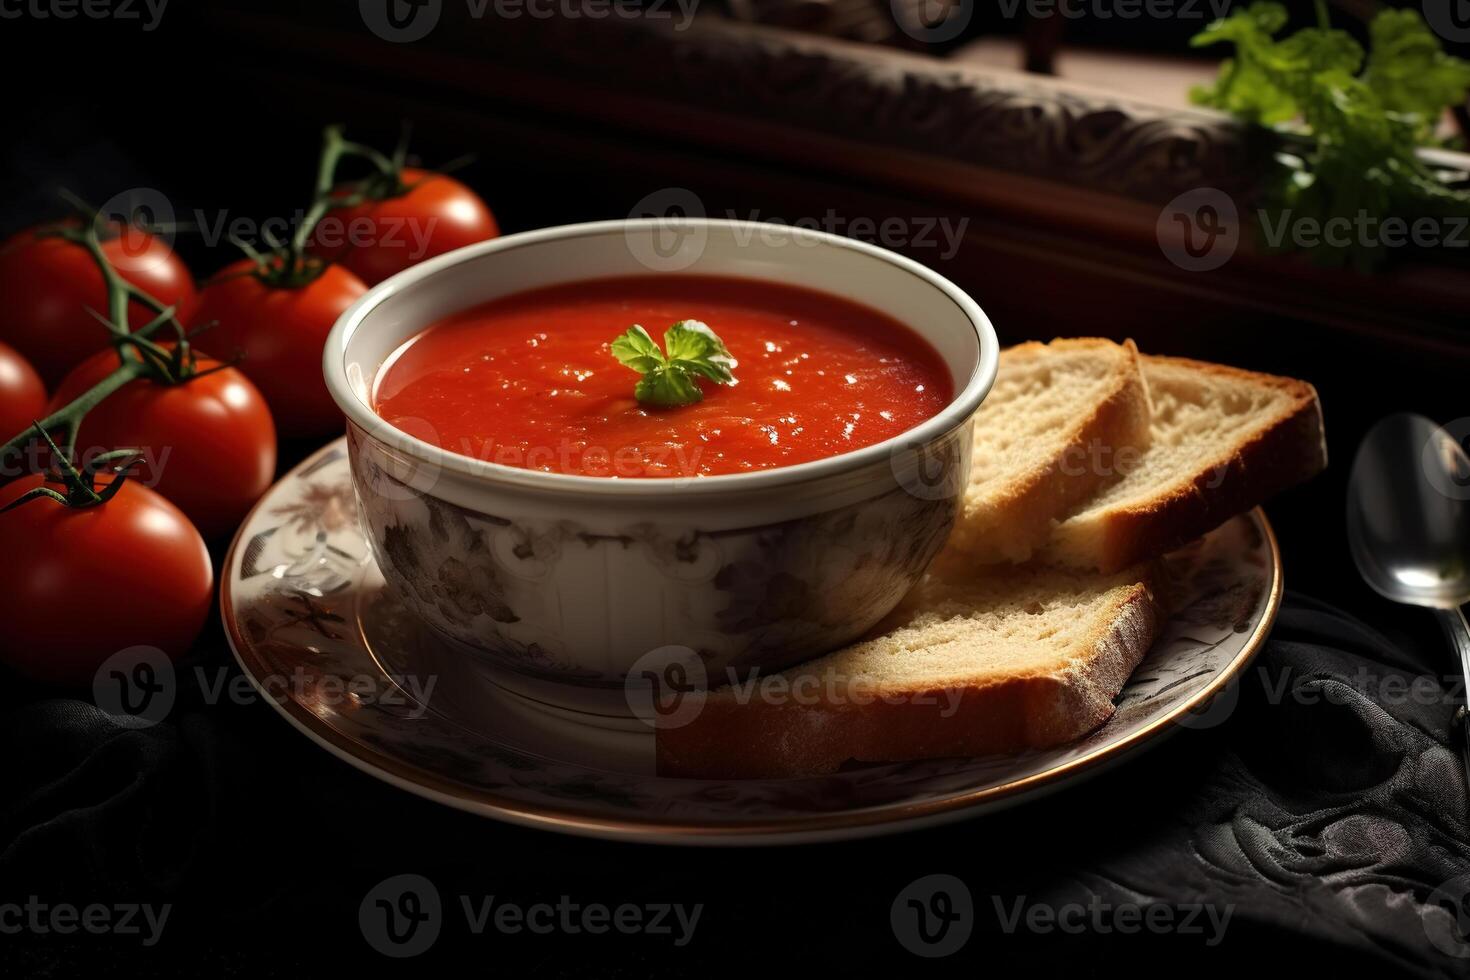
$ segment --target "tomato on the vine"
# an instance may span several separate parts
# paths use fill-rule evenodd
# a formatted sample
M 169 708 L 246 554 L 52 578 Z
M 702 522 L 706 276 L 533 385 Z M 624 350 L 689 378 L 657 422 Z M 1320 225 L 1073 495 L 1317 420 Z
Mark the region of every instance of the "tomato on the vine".
M 129 480 L 106 503 L 75 509 L 49 499 L 34 499 L 0 514 L 0 539 L 6 543 L 6 559 L 0 566 L 0 660 L 33 679 L 72 686 L 90 685 L 98 668 L 114 653 L 133 646 L 152 646 L 175 658 L 187 652 L 204 625 L 213 601 L 213 570 L 204 541 L 182 512 L 160 495 Z M 1 508 L 44 482 L 34 474 L 0 488 Z
M 143 453 L 143 460 L 134 470 L 135 475 L 180 508 L 209 541 L 231 533 L 273 481 L 276 459 L 275 427 L 264 397 L 240 371 L 198 354 L 196 375 L 171 386 L 146 378 L 131 381 L 91 409 L 80 424 L 75 450 L 84 457 L 93 452 L 129 447 Z M 51 400 L 51 412 L 61 408 L 108 376 L 119 364 L 119 355 L 111 348 L 88 358 L 67 375 Z
M 10 439 L 44 416 L 47 404 L 46 389 L 34 368 L 11 347 L 0 342 L 0 442 Z
M 339 316 L 367 290 L 358 276 L 338 265 L 327 265 L 318 275 L 301 285 L 275 285 L 254 274 L 255 263 L 248 259 L 229 265 L 201 291 L 193 322 L 199 326 L 215 321 L 200 338 L 218 358 L 241 357 L 237 366 L 265 396 L 280 434 L 292 437 L 319 437 L 342 431 L 343 415 L 326 389 L 321 367 L 325 339 Z
M 71 367 L 108 344 L 109 334 L 88 310 L 107 315 L 108 305 L 102 272 L 85 246 L 55 235 L 38 234 L 35 228 L 15 234 L 0 247 L 0 296 L 5 297 L 5 316 L 0 319 L 0 339 L 11 345 L 30 361 L 46 383 L 55 384 Z M 119 274 L 166 306 L 176 306 L 182 320 L 196 297 L 194 282 L 186 266 L 165 242 L 135 227 L 125 225 L 101 243 L 101 250 Z M 135 300 L 128 305 L 129 326 L 135 329 L 151 321 L 156 313 Z
M 371 286 L 419 262 L 470 244 L 498 237 L 499 229 L 495 217 L 481 198 L 464 184 L 450 176 L 414 168 L 402 168 L 399 182 L 401 193 L 330 211 L 319 223 L 313 234 L 313 252 L 341 263 Z

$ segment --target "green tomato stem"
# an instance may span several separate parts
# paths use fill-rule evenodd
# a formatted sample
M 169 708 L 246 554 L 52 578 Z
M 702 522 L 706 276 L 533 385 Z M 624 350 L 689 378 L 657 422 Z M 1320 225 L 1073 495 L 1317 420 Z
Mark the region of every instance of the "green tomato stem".
M 128 478 L 128 470 L 138 457 L 134 449 L 115 450 L 101 454 L 78 469 L 69 458 L 69 454 L 63 453 L 39 422 L 33 428 L 50 450 L 58 472 L 55 480 L 65 486 L 65 494 L 43 485 L 31 489 L 0 509 L 0 515 L 35 499 L 46 498 L 69 508 L 77 509 L 95 506 L 105 503 L 117 493 Z M 128 460 L 119 466 L 113 467 L 114 479 L 100 491 L 96 489 L 96 476 L 103 469 L 120 460 Z
M 311 261 L 307 255 L 307 245 L 312 233 L 327 213 L 334 209 L 354 206 L 375 196 L 381 184 L 389 182 L 396 187 L 401 169 L 395 160 L 368 146 L 344 139 L 342 125 L 332 125 L 324 128 L 311 205 L 285 247 L 276 249 L 273 254 L 261 255 L 248 248 L 247 253 L 256 261 L 260 278 L 272 285 L 283 288 L 299 288 L 315 280 L 325 270 L 325 263 Z M 343 158 L 356 157 L 367 160 L 379 173 L 363 183 L 362 189 L 345 195 L 338 192 L 337 173 Z
M 119 275 L 103 251 L 98 233 L 99 214 L 78 203 L 83 219 L 79 227 L 62 225 L 44 232 L 85 248 L 99 268 L 107 294 L 107 316 L 94 312 L 118 352 L 119 366 L 76 399 L 9 439 L 0 449 L 0 461 L 7 464 L 37 437 L 37 427 L 53 451 L 53 458 L 65 482 L 68 473 L 76 475 L 70 461 L 84 416 L 113 393 L 134 380 L 145 378 L 161 384 L 179 384 L 197 375 L 197 361 L 188 340 L 188 333 L 173 309 Z M 147 324 L 133 332 L 128 323 L 128 308 L 134 301 L 158 314 Z M 167 325 L 178 339 L 171 350 L 153 341 L 150 336 Z M 18 477 L 21 473 L 0 472 L 0 486 Z M 51 432 L 61 435 L 60 444 L 51 441 Z
M 0 460 L 8 460 L 17 453 L 23 453 L 26 447 L 36 436 L 37 425 L 44 434 L 60 431 L 63 437 L 56 449 L 59 459 L 69 459 L 74 450 L 77 434 L 84 416 L 94 407 L 123 386 L 135 380 L 148 376 L 149 369 L 141 360 L 125 358 L 118 368 L 74 400 L 10 439 L 0 450 Z M 10 476 L 4 482 L 14 478 Z

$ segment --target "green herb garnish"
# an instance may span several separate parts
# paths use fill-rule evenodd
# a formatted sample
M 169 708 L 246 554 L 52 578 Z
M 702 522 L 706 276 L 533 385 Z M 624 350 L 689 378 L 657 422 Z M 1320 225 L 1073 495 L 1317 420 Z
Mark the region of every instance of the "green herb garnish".
M 635 396 L 640 403 L 664 407 L 680 406 L 699 402 L 704 396 L 696 378 L 703 377 L 721 384 L 734 384 L 732 369 L 738 365 L 719 337 L 705 323 L 695 320 L 683 320 L 673 324 L 664 334 L 664 352 L 641 325 L 634 325 L 610 344 L 611 351 L 620 363 L 643 376 L 635 385 Z
M 1317 24 L 1277 40 L 1289 17 L 1282 3 L 1257 2 L 1209 25 L 1190 42 L 1197 47 L 1226 42 L 1235 46 L 1235 57 L 1223 62 L 1215 84 L 1195 88 L 1191 94 L 1195 102 L 1224 110 L 1244 119 L 1310 138 L 1313 144 L 1299 155 L 1279 154 L 1274 184 L 1267 191 L 1269 208 L 1284 219 L 1347 220 L 1430 217 L 1449 218 L 1470 215 L 1470 194 L 1446 185 L 1415 151 L 1421 146 L 1435 145 L 1434 130 L 1446 107 L 1461 103 L 1470 84 L 1470 63 L 1448 55 L 1417 11 L 1381 10 L 1370 24 L 1371 55 L 1346 32 L 1329 27 L 1325 3 L 1317 2 Z M 1354 238 L 1347 243 L 1323 244 L 1311 251 L 1322 262 L 1368 268 L 1383 257 L 1383 243 Z

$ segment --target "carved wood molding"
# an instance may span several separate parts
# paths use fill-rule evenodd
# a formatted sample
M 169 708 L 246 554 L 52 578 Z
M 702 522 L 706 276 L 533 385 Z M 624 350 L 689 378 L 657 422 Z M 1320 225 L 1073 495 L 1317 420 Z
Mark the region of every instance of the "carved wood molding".
M 215 7 L 210 14 L 241 45 L 252 68 L 267 56 L 283 66 L 270 80 L 277 93 L 367 119 L 402 113 L 475 133 L 515 165 L 534 167 L 576 161 L 575 179 L 596 183 L 604 159 L 619 190 L 637 197 L 662 183 L 704 188 L 713 205 L 746 185 L 778 215 L 801 216 L 842 196 L 850 213 L 973 217 L 963 262 L 945 271 L 994 297 L 1034 289 L 1037 270 L 1062 269 L 1129 298 L 1120 317 L 1169 295 L 1158 315 L 1278 317 L 1379 332 L 1446 337 L 1470 293 L 1470 277 L 1456 266 L 1410 263 L 1371 277 L 1309 267 L 1297 257 L 1267 258 L 1244 243 L 1228 266 L 1207 275 L 1183 272 L 1160 251 L 1161 204 L 1200 186 L 1222 189 L 1244 211 L 1277 139 L 1210 111 L 1168 109 L 1043 76 L 954 65 L 935 58 L 730 22 L 698 20 L 685 31 L 648 19 L 486 21 L 464 17 L 464 5 L 444 0 L 442 23 L 417 43 L 388 44 L 320 7 L 308 26 L 291 10 L 261 0 L 247 7 Z M 1466 155 L 1438 153 L 1436 165 L 1469 170 Z
M 584 79 L 591 104 L 600 90 L 609 88 L 837 137 L 1050 180 L 1152 202 L 1165 202 L 1184 190 L 1210 185 L 1232 193 L 1250 191 L 1270 150 L 1267 136 L 1213 112 L 1169 110 L 1039 76 L 955 66 L 938 59 L 743 25 L 701 20 L 682 32 L 652 20 L 608 21 L 591 30 L 586 22 L 562 20 L 478 32 L 471 21 L 455 40 L 458 49 L 554 77 Z
M 674 0 L 644 0 L 642 15 L 609 15 L 602 0 L 603 16 L 498 18 L 491 13 L 474 16 L 468 3 L 442 0 L 435 29 L 412 43 L 386 44 L 368 33 L 352 4 L 303 12 L 293 6 L 262 3 L 215 8 L 213 15 L 229 29 L 255 33 L 268 43 L 342 55 L 389 72 L 413 70 L 420 79 L 500 93 L 505 101 L 526 107 L 556 101 L 556 110 L 593 118 L 615 118 L 622 127 L 657 126 L 653 114 L 676 114 L 680 108 L 726 116 L 734 122 L 920 155 L 935 160 L 1063 183 L 1075 191 L 1095 191 L 1158 204 L 1195 187 L 1214 186 L 1233 194 L 1249 192 L 1269 158 L 1272 137 L 1215 112 L 1163 108 L 1044 76 L 955 65 L 942 58 L 729 21 L 703 9 L 688 22 Z M 691 145 L 718 143 L 720 134 L 693 124 L 680 137 Z M 313 37 L 300 21 L 305 15 L 321 26 Z M 625 110 L 629 98 L 639 102 L 635 112 Z

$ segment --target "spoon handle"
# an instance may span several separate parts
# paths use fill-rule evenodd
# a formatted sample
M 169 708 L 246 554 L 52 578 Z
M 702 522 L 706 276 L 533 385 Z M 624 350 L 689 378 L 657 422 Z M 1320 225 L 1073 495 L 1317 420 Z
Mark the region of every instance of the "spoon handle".
M 1442 625 L 1454 645 L 1459 656 L 1465 684 L 1466 697 L 1470 697 L 1470 625 L 1467 621 L 1464 606 L 1438 610 Z M 1467 780 L 1470 780 L 1470 716 L 1462 706 L 1455 714 L 1457 732 L 1452 733 L 1452 738 L 1458 739 L 1466 766 Z

